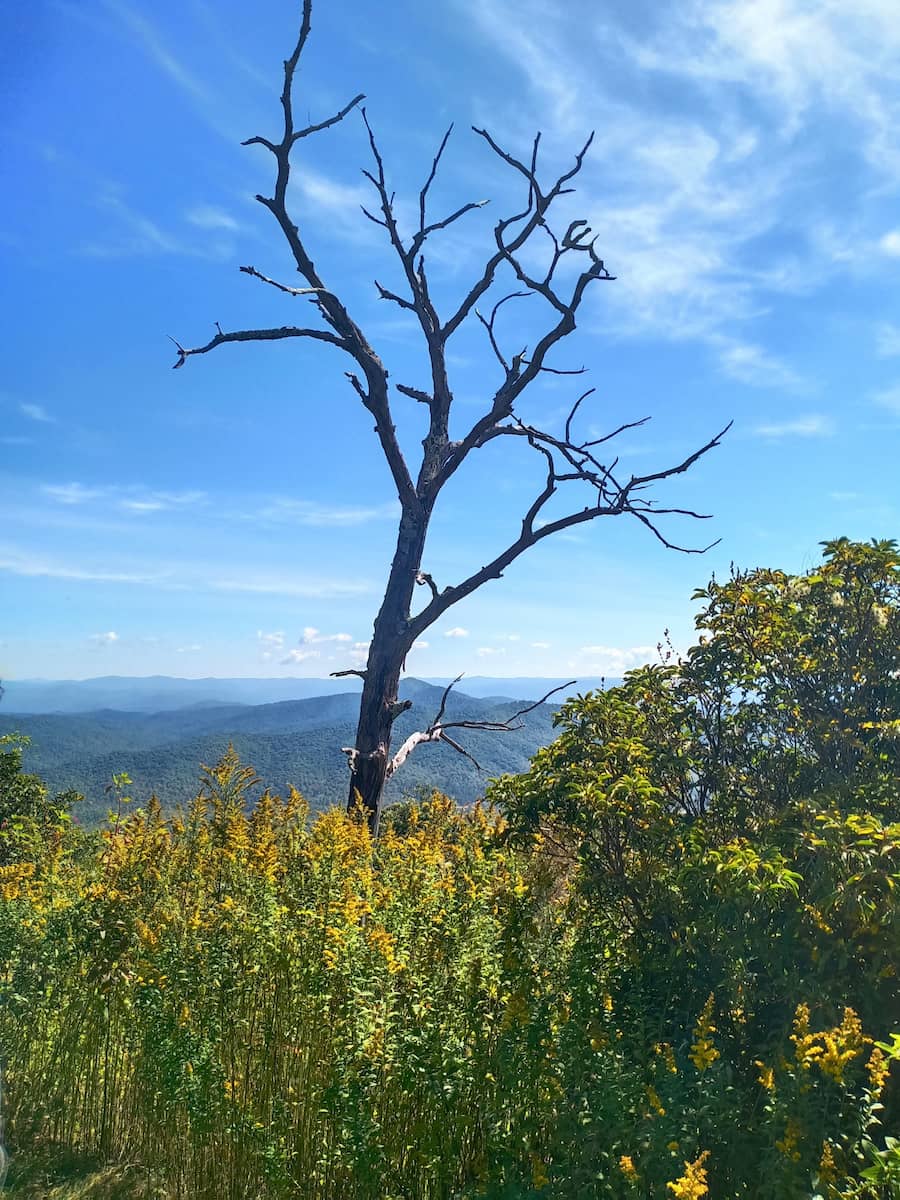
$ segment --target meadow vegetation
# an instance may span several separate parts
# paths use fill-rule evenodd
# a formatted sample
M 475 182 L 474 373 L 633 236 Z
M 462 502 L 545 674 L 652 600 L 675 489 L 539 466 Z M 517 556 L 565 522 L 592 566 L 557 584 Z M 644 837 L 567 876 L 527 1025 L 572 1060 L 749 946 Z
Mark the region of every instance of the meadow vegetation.
M 198 797 L 180 810 L 130 806 L 120 778 L 105 829 L 84 833 L 20 766 L 20 748 L 8 742 L 0 756 L 0 1040 L 11 1196 L 177 1200 L 595 1197 L 616 1200 L 780 1200 L 900 1197 L 900 1067 L 900 927 L 896 891 L 900 876 L 900 556 L 894 543 L 829 542 L 821 565 L 799 577 L 772 570 L 740 572 L 699 592 L 698 643 L 684 656 L 630 673 L 622 686 L 569 700 L 558 716 L 559 735 L 524 774 L 495 781 L 485 803 L 464 809 L 438 793 L 392 807 L 375 842 L 364 821 L 336 810 L 310 817 L 299 793 L 244 802 L 255 776 L 232 752 L 204 772 Z

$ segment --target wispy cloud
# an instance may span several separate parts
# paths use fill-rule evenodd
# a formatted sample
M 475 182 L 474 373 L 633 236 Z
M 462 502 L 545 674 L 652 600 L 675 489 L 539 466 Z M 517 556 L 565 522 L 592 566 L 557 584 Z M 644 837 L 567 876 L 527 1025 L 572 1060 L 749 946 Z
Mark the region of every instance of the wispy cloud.
M 586 4 L 548 5 L 539 0 L 456 0 L 493 50 L 527 85 L 515 108 L 493 113 L 493 123 L 521 146 L 528 124 L 544 128 L 552 156 L 563 142 L 574 146 L 586 128 L 599 131 L 579 182 L 577 202 L 601 234 L 602 251 L 619 282 L 603 292 L 597 327 L 622 337 L 639 335 L 707 343 L 722 374 L 756 386 L 796 391 L 808 386 L 797 370 L 767 347 L 757 329 L 781 299 L 814 291 L 859 268 L 861 254 L 900 253 L 900 229 L 885 233 L 871 198 L 880 185 L 900 182 L 900 153 L 894 136 L 900 117 L 900 34 L 894 0 L 866 0 L 851 11 L 839 0 L 697 0 L 685 5 L 614 6 L 601 14 Z M 846 155 L 863 183 L 854 189 L 822 187 L 836 155 Z
M 310 646 L 331 643 L 338 643 L 343 644 L 352 643 L 353 639 L 352 636 L 346 633 L 324 634 L 314 627 L 306 626 L 299 640 L 300 646 Z
M 296 648 L 289 650 L 285 657 L 280 660 L 282 665 L 288 665 L 295 664 L 312 659 L 319 658 L 321 653 L 318 649 Z
M 755 427 L 753 432 L 758 436 L 771 439 L 779 439 L 787 437 L 799 437 L 814 438 L 831 436 L 835 431 L 834 421 L 828 416 L 821 414 L 810 414 L 792 419 L 761 424 Z
M 206 85 L 188 70 L 185 66 L 167 46 L 157 28 L 138 11 L 122 0 L 103 0 L 104 7 L 120 21 L 147 56 L 175 83 L 195 99 L 206 105 L 213 103 L 213 97 Z
M 334 599 L 369 594 L 373 591 L 372 583 L 355 580 L 324 579 L 315 577 L 292 577 L 288 575 L 268 575 L 248 569 L 246 576 L 213 578 L 206 585 L 217 591 L 265 595 L 276 595 L 309 599 Z
M 351 506 L 331 505 L 279 496 L 258 508 L 242 513 L 245 518 L 315 527 L 351 527 L 377 521 L 394 519 L 399 514 L 399 504 L 395 502 L 374 506 Z
M 469 631 L 462 627 L 454 627 L 443 632 L 443 636 L 446 638 L 452 638 L 456 639 L 461 638 L 465 638 L 469 636 Z
M 286 573 L 270 574 L 248 566 L 244 575 L 234 577 L 217 577 L 213 566 L 201 563 L 125 569 L 108 567 L 104 564 L 71 563 L 7 545 L 0 547 L 0 571 L 24 577 L 40 577 L 73 581 L 147 586 L 170 590 L 189 590 L 281 596 L 322 600 L 346 598 L 367 594 L 373 590 L 372 585 L 355 577 L 351 579 L 335 579 Z
M 103 236 L 82 242 L 75 251 L 84 256 L 103 259 L 110 258 L 144 257 L 159 254 L 218 261 L 228 258 L 232 252 L 232 240 L 229 236 L 233 231 L 221 225 L 198 225 L 215 236 L 205 239 L 181 234 L 165 228 L 158 220 L 141 211 L 126 201 L 121 188 L 116 185 L 107 185 L 101 188 L 96 198 L 97 205 L 107 215 Z
M 724 373 L 731 378 L 753 386 L 770 387 L 791 391 L 802 390 L 804 385 L 800 376 L 770 353 L 760 346 L 729 339 L 714 339 L 714 343 L 719 345 L 718 357 Z
M 45 558 L 40 555 L 7 547 L 0 547 L 0 571 L 24 577 L 38 577 L 77 581 L 145 585 L 166 583 L 165 576 L 137 571 L 112 570 L 99 566 L 95 567 L 61 562 Z
M 119 634 L 113 630 L 107 632 L 94 634 L 89 637 L 89 642 L 96 647 L 106 647 L 114 644 L 119 641 Z
M 591 674 L 620 676 L 629 670 L 655 660 L 657 656 L 656 646 L 641 645 L 630 647 L 616 647 L 601 644 L 581 647 L 577 659 L 569 663 L 570 667 Z
M 33 403 L 20 403 L 19 409 L 22 414 L 29 419 L 41 423 L 55 423 L 55 418 L 51 416 L 43 406 Z
M 142 514 L 189 507 L 201 504 L 206 500 L 206 493 L 197 490 L 179 491 L 155 490 L 136 485 L 120 487 L 86 485 L 76 481 L 64 484 L 43 484 L 40 489 L 43 494 L 55 502 L 70 506 L 78 506 L 101 502 L 107 508 L 112 506 L 127 512 Z
M 241 228 L 240 223 L 228 213 L 222 209 L 212 205 L 201 205 L 193 208 L 186 213 L 186 220 L 191 224 L 201 229 L 216 230 L 224 230 L 230 232 L 238 232 Z

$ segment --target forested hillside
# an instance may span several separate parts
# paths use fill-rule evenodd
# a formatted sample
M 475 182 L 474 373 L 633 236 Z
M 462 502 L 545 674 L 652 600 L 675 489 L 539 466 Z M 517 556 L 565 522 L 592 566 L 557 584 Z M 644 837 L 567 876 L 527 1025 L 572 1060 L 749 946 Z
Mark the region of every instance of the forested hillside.
M 265 705 L 196 707 L 152 714 L 112 711 L 56 715 L 0 715 L 0 735 L 19 731 L 32 739 L 24 752 L 25 767 L 41 776 L 54 791 L 78 790 L 86 799 L 75 811 L 80 820 L 95 822 L 107 813 L 106 788 L 115 773 L 127 772 L 132 781 L 130 792 L 135 801 L 145 803 L 154 792 L 166 806 L 180 802 L 197 788 L 199 764 L 216 762 L 231 742 L 244 761 L 254 763 L 263 785 L 285 794 L 290 786 L 297 787 L 315 808 L 346 799 L 347 767 L 341 747 L 352 743 L 359 702 L 358 694 L 348 693 Z M 474 729 L 460 736 L 480 767 L 443 744 L 422 746 L 388 787 L 388 802 L 426 787 L 436 787 L 465 804 L 482 794 L 489 778 L 524 769 L 535 749 L 551 740 L 554 706 L 547 704 L 525 715 L 514 729 L 496 734 Z M 400 693 L 414 704 L 396 723 L 398 741 L 429 722 L 440 704 L 443 689 L 409 678 Z M 451 720 L 503 721 L 523 706 L 521 702 L 481 700 L 453 690 L 448 697 L 447 714 Z

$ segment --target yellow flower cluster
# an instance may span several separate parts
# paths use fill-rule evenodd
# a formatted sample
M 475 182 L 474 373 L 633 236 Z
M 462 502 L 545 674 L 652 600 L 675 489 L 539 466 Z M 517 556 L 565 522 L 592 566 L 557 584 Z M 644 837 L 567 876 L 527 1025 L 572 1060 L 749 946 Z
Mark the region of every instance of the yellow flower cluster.
M 711 1035 L 716 1031 L 716 1027 L 712 1020 L 714 1004 L 714 996 L 711 992 L 701 1013 L 694 1031 L 695 1040 L 692 1045 L 689 1057 L 698 1071 L 704 1071 L 710 1067 L 720 1055 L 714 1044 Z
M 825 1141 L 823 1147 L 818 1169 L 820 1184 L 829 1185 L 835 1182 L 838 1178 L 838 1171 L 833 1149 L 832 1145 L 829 1141 Z
M 679 1179 L 667 1183 L 667 1189 L 679 1200 L 699 1200 L 709 1194 L 707 1182 L 707 1172 L 704 1165 L 709 1156 L 709 1151 L 704 1151 L 692 1162 L 684 1161 L 685 1171 Z
M 787 1158 L 795 1162 L 800 1161 L 801 1155 L 799 1149 L 799 1144 L 802 1137 L 802 1128 L 794 1118 L 790 1118 L 787 1122 L 783 1138 L 776 1141 L 775 1146 L 778 1151 Z
M 638 1173 L 631 1156 L 627 1155 L 622 1155 L 619 1160 L 619 1168 L 626 1179 L 632 1182 L 638 1180 Z
M 762 1060 L 756 1060 L 755 1064 L 759 1069 L 758 1081 L 763 1088 L 767 1090 L 774 1090 L 775 1086 L 774 1075 L 774 1068 L 766 1065 Z
M 883 1089 L 891 1068 L 891 1061 L 887 1059 L 881 1049 L 875 1046 L 866 1065 L 866 1067 L 870 1082 L 871 1089 L 875 1095 L 879 1095 Z
M 808 1005 L 802 1003 L 797 1007 L 791 1039 L 795 1045 L 795 1056 L 802 1069 L 809 1070 L 816 1064 L 823 1073 L 838 1083 L 842 1082 L 846 1066 L 862 1053 L 869 1040 L 863 1035 L 860 1019 L 852 1008 L 846 1007 L 840 1024 L 831 1029 L 818 1033 L 812 1033 L 809 1028 L 810 1012 Z
M 666 1111 L 655 1088 L 649 1084 L 646 1089 L 646 1094 L 652 1108 L 655 1113 L 660 1116 L 664 1116 Z
M 666 1068 L 671 1074 L 677 1074 L 678 1070 L 672 1045 L 666 1042 L 664 1043 L 657 1043 L 654 1048 L 656 1054 L 662 1058 Z
M 23 892 L 22 885 L 34 877 L 35 866 L 34 862 L 21 862 L 0 867 L 0 890 L 3 900 L 9 901 L 19 899 Z

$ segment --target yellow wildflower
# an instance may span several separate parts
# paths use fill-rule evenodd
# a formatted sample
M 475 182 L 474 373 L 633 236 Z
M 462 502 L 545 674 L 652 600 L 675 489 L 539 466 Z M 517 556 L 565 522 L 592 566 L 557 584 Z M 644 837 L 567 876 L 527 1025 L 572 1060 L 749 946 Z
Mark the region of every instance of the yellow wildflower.
M 667 1190 L 672 1192 L 678 1200 L 697 1200 L 708 1195 L 707 1174 L 704 1164 L 709 1155 L 709 1151 L 704 1151 L 692 1162 L 684 1161 L 685 1170 L 682 1176 L 676 1181 L 667 1183 Z
M 787 1158 L 795 1162 L 799 1161 L 801 1157 L 798 1147 L 802 1134 L 802 1128 L 794 1118 L 790 1118 L 787 1123 L 783 1138 L 775 1142 L 776 1149 Z
M 656 1054 L 662 1057 L 666 1067 L 670 1073 L 677 1074 L 678 1070 L 675 1059 L 673 1048 L 670 1043 L 658 1043 L 655 1047 Z
M 756 1060 L 755 1064 L 759 1069 L 758 1083 L 767 1090 L 774 1090 L 775 1085 L 774 1078 L 774 1068 L 766 1065 L 762 1060 Z
M 619 1160 L 619 1166 L 622 1173 L 628 1181 L 636 1181 L 638 1177 L 638 1173 L 635 1167 L 631 1156 L 626 1155 L 622 1155 Z
M 829 1141 L 824 1141 L 818 1171 L 820 1184 L 828 1185 L 834 1183 L 838 1177 L 837 1165 L 835 1160 L 833 1148 Z
M 646 1089 L 647 1097 L 653 1110 L 660 1116 L 664 1116 L 666 1111 L 655 1088 L 649 1084 Z
M 720 1055 L 713 1042 L 711 1035 L 717 1030 L 712 1021 L 714 1002 L 714 996 L 711 992 L 695 1027 L 695 1038 L 689 1057 L 698 1071 L 703 1071 L 709 1068 Z
M 877 1096 L 882 1090 L 890 1072 L 891 1064 L 877 1045 L 872 1051 L 866 1067 L 869 1077 L 871 1089 Z
M 803 1003 L 797 1007 L 791 1039 L 795 1045 L 795 1058 L 803 1070 L 810 1070 L 813 1065 L 818 1065 L 822 1072 L 838 1083 L 842 1082 L 845 1066 L 861 1053 L 869 1039 L 863 1036 L 860 1019 L 853 1008 L 845 1007 L 841 1024 L 818 1034 L 809 1031 L 809 1007 Z

